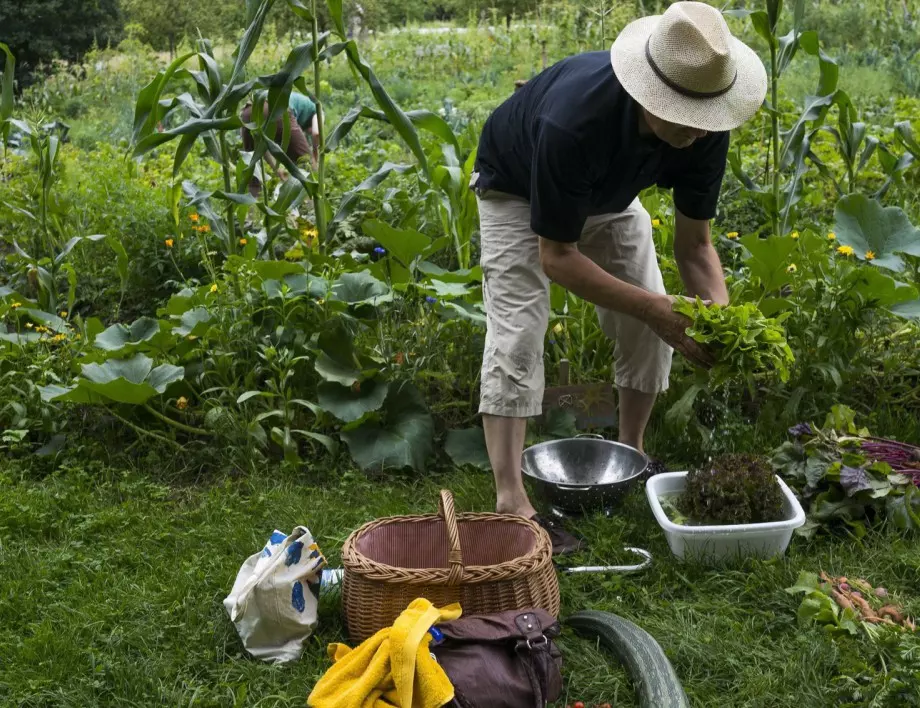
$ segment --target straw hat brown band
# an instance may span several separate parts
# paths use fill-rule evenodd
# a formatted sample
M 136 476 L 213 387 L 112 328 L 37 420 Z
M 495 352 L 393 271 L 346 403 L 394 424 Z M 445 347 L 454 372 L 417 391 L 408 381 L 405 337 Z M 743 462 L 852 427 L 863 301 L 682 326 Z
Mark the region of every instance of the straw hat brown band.
M 707 3 L 687 1 L 673 3 L 663 15 L 642 18 L 631 23 L 619 34 L 611 49 L 611 59 L 614 72 L 627 93 L 653 115 L 671 122 L 709 131 L 726 131 L 737 127 L 753 116 L 763 102 L 767 89 L 767 77 L 763 64 L 755 52 L 733 36 L 720 12 Z
M 730 91 L 737 81 L 737 70 L 733 75 L 731 80 L 728 85 L 722 88 L 711 91 L 698 91 L 686 88 L 671 80 L 659 67 L 652 56 L 651 49 L 651 36 L 646 43 L 646 57 L 651 67 L 659 78 L 668 86 L 682 95 L 693 98 L 713 98 L 721 96 Z

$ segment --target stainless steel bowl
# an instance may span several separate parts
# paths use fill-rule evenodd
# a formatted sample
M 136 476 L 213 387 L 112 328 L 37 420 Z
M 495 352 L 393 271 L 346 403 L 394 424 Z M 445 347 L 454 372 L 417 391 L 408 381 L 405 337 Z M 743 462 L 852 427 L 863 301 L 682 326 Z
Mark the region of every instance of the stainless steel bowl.
M 576 512 L 608 509 L 636 483 L 648 466 L 648 458 L 636 449 L 621 443 L 609 441 L 598 435 L 584 435 L 540 444 L 525 449 L 522 459 L 522 470 L 533 482 L 541 496 L 558 512 Z

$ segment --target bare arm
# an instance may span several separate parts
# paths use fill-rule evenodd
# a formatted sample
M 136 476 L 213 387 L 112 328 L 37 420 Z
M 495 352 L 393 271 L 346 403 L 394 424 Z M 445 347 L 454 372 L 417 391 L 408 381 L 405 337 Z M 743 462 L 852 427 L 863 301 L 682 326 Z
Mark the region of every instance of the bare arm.
M 311 125 L 312 160 L 312 163 L 314 171 L 318 169 L 319 151 L 319 142 L 320 138 L 318 116 L 318 111 L 313 117 Z
M 650 292 L 621 280 L 608 273 L 578 251 L 576 244 L 557 242 L 540 237 L 540 258 L 543 271 L 551 280 L 586 300 L 602 307 L 629 315 L 643 321 L 657 333 L 661 338 L 699 366 L 709 366 L 712 362 L 711 355 L 685 334 L 689 322 L 686 318 L 674 312 L 672 308 L 674 298 Z
M 710 222 L 692 219 L 684 215 L 678 210 L 676 214 L 676 224 L 674 242 L 674 253 L 680 273 L 688 295 L 701 297 L 718 304 L 728 304 L 729 300 L 722 267 L 719 257 L 711 241 Z

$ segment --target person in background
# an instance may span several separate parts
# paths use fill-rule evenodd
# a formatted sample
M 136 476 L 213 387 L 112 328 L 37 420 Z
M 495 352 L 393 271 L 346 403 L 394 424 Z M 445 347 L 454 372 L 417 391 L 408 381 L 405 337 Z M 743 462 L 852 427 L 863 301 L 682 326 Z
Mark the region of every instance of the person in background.
M 286 153 L 295 163 L 307 154 L 311 154 L 311 164 L 315 170 L 318 161 L 319 131 L 316 105 L 309 97 L 293 90 L 290 95 L 287 112 L 276 121 L 274 141 L 281 145 L 285 119 L 289 123 L 290 137 Z M 244 150 L 251 152 L 254 148 L 254 138 L 245 124 L 252 123 L 252 104 L 248 103 L 241 112 L 241 119 L 245 125 L 240 129 Z M 272 155 L 266 152 L 264 157 L 266 161 L 282 182 L 287 179 L 288 174 Z M 253 177 L 248 188 L 252 195 L 258 197 L 261 192 L 261 185 L 258 179 Z M 267 104 L 264 110 L 268 112 Z
M 549 286 L 553 281 L 596 306 L 601 328 L 615 343 L 615 380 L 618 391 L 620 441 L 640 450 L 657 394 L 667 389 L 673 347 L 697 365 L 708 366 L 712 356 L 685 333 L 690 321 L 673 311 L 674 297 L 666 294 L 656 255 L 650 216 L 637 197 L 642 190 L 653 185 L 672 189 L 675 209 L 674 255 L 688 295 L 727 304 L 728 296 L 721 263 L 710 239 L 710 220 L 714 217 L 727 158 L 730 131 L 751 118 L 763 103 L 767 88 L 766 70 L 756 54 L 732 35 L 720 12 L 705 3 L 686 1 L 673 3 L 663 15 L 642 18 L 626 26 L 608 52 L 594 52 L 568 57 L 530 80 L 494 111 L 483 128 L 472 183 L 479 200 L 484 301 L 488 318 L 481 376 L 480 412 L 496 484 L 497 511 L 533 518 L 548 531 L 556 554 L 578 550 L 582 541 L 554 522 L 536 514 L 521 479 L 521 460 L 528 418 L 541 414 L 544 385 L 544 341 L 550 313 Z

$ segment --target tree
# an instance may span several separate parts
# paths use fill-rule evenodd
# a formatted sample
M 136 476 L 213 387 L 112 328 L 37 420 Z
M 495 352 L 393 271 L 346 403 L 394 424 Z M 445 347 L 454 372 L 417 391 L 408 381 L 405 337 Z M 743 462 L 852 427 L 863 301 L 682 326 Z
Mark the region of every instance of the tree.
M 0 42 L 6 43 L 16 58 L 16 75 L 20 86 L 30 83 L 39 66 L 48 64 L 54 59 L 77 60 L 94 45 L 103 46 L 116 42 L 120 39 L 123 23 L 118 0 L 0 0 Z
M 215 40 L 232 37 L 246 27 L 246 4 L 241 0 L 121 0 L 127 22 L 140 25 L 144 31 L 142 38 L 156 49 L 168 50 L 173 54 L 178 43 L 185 38 L 196 39 L 200 31 L 202 36 Z

